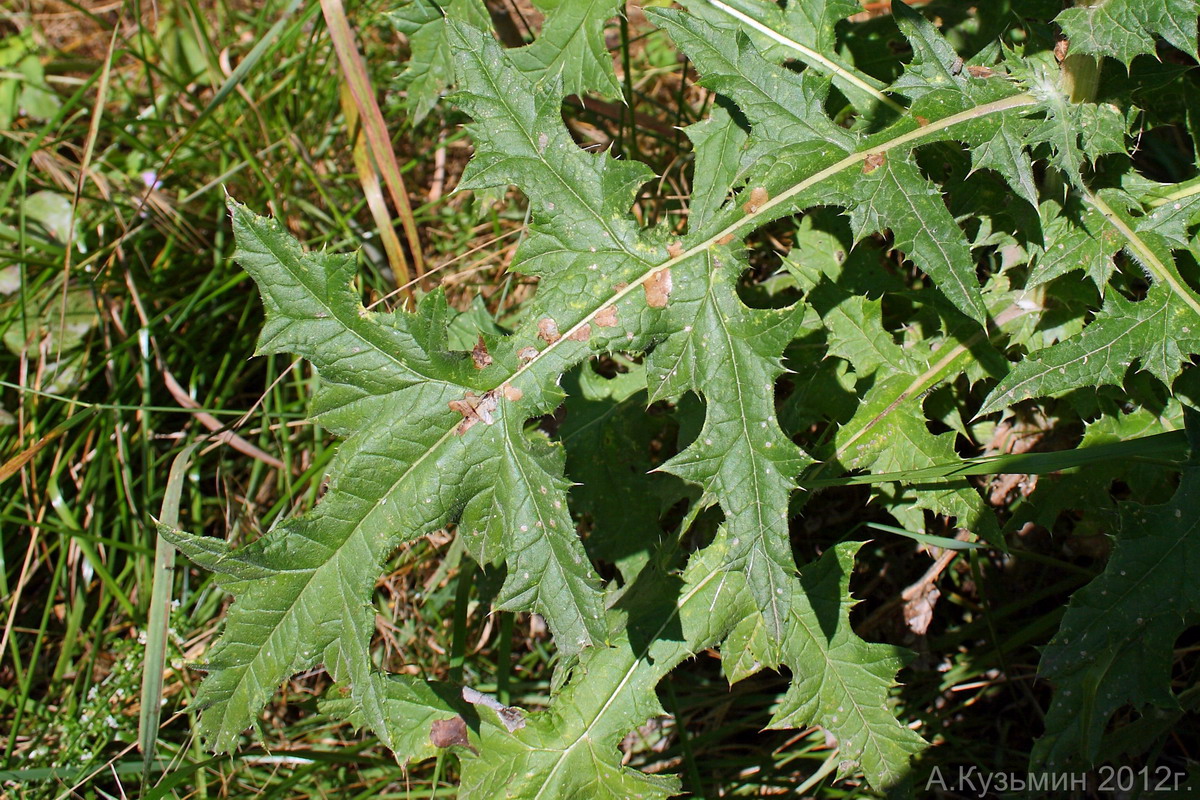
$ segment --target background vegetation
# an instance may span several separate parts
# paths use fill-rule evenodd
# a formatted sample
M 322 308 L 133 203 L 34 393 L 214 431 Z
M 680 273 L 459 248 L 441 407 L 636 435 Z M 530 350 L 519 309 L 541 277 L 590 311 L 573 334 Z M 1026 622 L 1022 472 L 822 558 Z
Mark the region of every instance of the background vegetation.
M 144 762 L 136 747 L 155 537 L 174 459 L 188 444 L 201 443 L 176 485 L 189 529 L 244 542 L 316 501 L 331 453 L 331 437 L 304 418 L 314 379 L 308 366 L 276 355 L 251 359 L 263 312 L 250 278 L 233 263 L 225 195 L 278 219 L 311 249 L 359 250 L 360 287 L 368 302 L 391 308 L 440 285 L 463 317 L 451 334 L 467 350 L 477 327 L 511 322 L 531 293 L 526 279 L 504 271 L 526 222 L 522 199 L 452 193 L 470 152 L 458 111 L 441 103 L 417 118 L 396 82 L 408 46 L 377 0 L 348 8 L 385 120 L 406 194 L 397 199 L 376 175 L 320 3 L 299 0 L 163 2 L 24 0 L 0 17 L 0 517 L 4 625 L 0 645 L 0 785 L 14 797 L 120 797 L 137 795 Z M 842 539 L 868 539 L 854 581 L 861 636 L 907 645 L 918 653 L 896 702 L 934 747 L 918 767 L 920 776 L 942 763 L 1023 772 L 1049 693 L 1036 676 L 1038 649 L 1054 635 L 1068 596 L 1103 569 L 1116 500 L 1163 501 L 1174 491 L 1173 469 L 1112 460 L 1057 485 L 1065 500 L 1050 515 L 1024 503 L 1038 484 L 1029 474 L 978 480 L 992 506 L 1009 524 L 1012 553 L 931 554 L 908 538 L 877 535 L 898 520 L 868 504 L 865 486 L 834 486 L 809 503 L 806 519 L 813 554 Z M 177 572 L 152 797 L 386 797 L 454 796 L 452 757 L 400 771 L 383 747 L 315 713 L 327 677 L 319 670 L 293 677 L 236 755 L 213 758 L 195 740 L 189 701 L 201 675 L 182 666 L 206 652 L 228 601 L 203 572 Z M 485 611 L 490 582 L 443 531 L 403 548 L 376 587 L 376 653 L 386 668 L 468 683 L 533 708 L 548 692 L 554 651 L 538 618 Z M 787 681 L 765 672 L 728 688 L 717 661 L 702 654 L 659 688 L 668 716 L 645 726 L 623 744 L 630 761 L 646 771 L 678 771 L 696 796 L 871 796 L 853 775 L 836 782 L 822 731 L 762 732 Z M 690 145 L 677 129 L 705 117 L 713 99 L 669 42 L 632 7 L 607 29 L 622 96 L 568 102 L 563 113 L 578 143 L 646 160 L 660 177 L 659 201 L 638 204 L 643 220 L 685 219 L 691 179 Z M 1180 407 L 1145 376 L 1123 391 L 1097 392 L 1092 420 L 1051 401 L 988 426 L 982 447 L 962 455 L 1058 450 L 1093 443 L 1181 428 Z M 1147 128 L 1136 155 L 1141 173 L 1177 183 L 1195 176 L 1194 101 L 1172 102 L 1176 84 L 1160 96 L 1147 89 L 1163 122 Z M 976 10 L 951 2 L 922 4 L 959 48 L 978 49 L 1016 13 L 1052 17 L 1062 4 L 998 2 Z M 857 65 L 868 71 L 904 46 L 882 3 L 872 2 L 848 25 Z M 1180 712 L 1148 753 L 1129 745 L 1138 763 L 1195 764 L 1196 715 Z M 796 230 L 781 223 L 765 235 L 747 291 L 769 296 Z M 533 37 L 540 14 L 522 2 L 494 6 L 509 44 Z M 1174 672 L 1180 686 L 1194 686 L 1200 646 L 1186 635 L 1178 642 Z M 1195 62 L 1163 45 L 1160 82 L 1177 81 Z M 641 436 L 674 440 L 651 411 Z M 1086 425 L 1116 407 L 1109 431 Z M 914 622 L 939 600 L 933 624 Z M 597 371 L 617 374 L 622 364 L 605 361 Z

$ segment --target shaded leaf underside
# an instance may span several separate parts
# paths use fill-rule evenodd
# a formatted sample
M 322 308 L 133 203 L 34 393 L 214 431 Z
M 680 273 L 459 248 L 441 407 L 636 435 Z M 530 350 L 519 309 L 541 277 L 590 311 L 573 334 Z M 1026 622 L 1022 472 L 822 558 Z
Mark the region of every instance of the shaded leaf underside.
M 1127 704 L 1142 712 L 1151 707 L 1170 711 L 1179 705 L 1171 689 L 1171 668 L 1177 637 L 1200 616 L 1200 585 L 1196 580 L 1200 565 L 1200 474 L 1194 463 L 1185 470 L 1178 490 L 1170 502 L 1160 506 L 1123 505 L 1115 548 L 1102 574 L 1073 595 L 1058 632 L 1043 653 L 1040 671 L 1055 685 L 1056 693 L 1046 718 L 1046 730 L 1032 754 L 1034 764 L 1060 769 L 1079 764 L 1089 765 L 1098 752 L 1102 735 L 1112 714 Z M 1197 431 L 1190 431 L 1194 446 Z

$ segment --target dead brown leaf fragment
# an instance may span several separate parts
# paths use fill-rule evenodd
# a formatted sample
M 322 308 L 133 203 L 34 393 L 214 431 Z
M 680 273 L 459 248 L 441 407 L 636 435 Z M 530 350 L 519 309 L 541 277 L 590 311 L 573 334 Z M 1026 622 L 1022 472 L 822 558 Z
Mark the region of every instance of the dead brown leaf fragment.
M 1069 51 L 1069 41 L 1065 38 L 1060 38 L 1055 44 L 1053 51 L 1057 62 L 1061 64 L 1067 56 Z
M 587 342 L 591 335 L 591 329 L 590 325 L 585 323 L 567 337 L 569 340 L 579 342 Z
M 557 324 L 552 318 L 547 317 L 538 321 L 538 337 L 549 344 L 552 344 L 561 338 Z
M 903 608 L 903 613 L 906 625 L 912 632 L 918 635 L 925 635 L 933 619 L 934 611 L 937 602 L 940 597 L 940 593 L 936 586 L 931 583 L 924 586 L 922 590 L 905 600 Z
M 477 751 L 470 745 L 467 732 L 467 726 L 462 716 L 456 716 L 446 720 L 436 720 L 432 723 L 430 731 L 430 741 L 435 747 L 446 748 L 457 745 L 465 747 L 476 753 Z
M 474 365 L 476 369 L 483 369 L 492 364 L 493 360 L 489 353 L 483 336 L 479 335 L 478 340 L 471 352 Z
M 616 326 L 618 319 L 616 305 L 608 305 L 599 310 L 595 315 L 594 320 L 597 326 L 607 328 Z
M 759 186 L 752 189 L 748 200 L 742 207 L 746 214 L 752 214 L 756 213 L 769 201 L 770 197 L 768 193 L 764 187 Z
M 661 268 L 652 274 L 643 285 L 648 306 L 655 308 L 665 308 L 668 304 L 670 294 L 672 290 L 672 276 L 669 268 Z
M 864 160 L 863 166 L 862 170 L 863 174 L 869 174 L 883 165 L 886 161 L 886 154 L 882 152 L 868 154 Z
M 516 707 L 506 707 L 495 698 L 490 695 L 481 692 L 465 685 L 462 690 L 462 698 L 473 705 L 482 705 L 495 711 L 500 720 L 507 730 L 512 733 L 526 726 L 523 710 Z
M 492 425 L 495 421 L 492 414 L 498 406 L 497 390 L 492 390 L 481 396 L 476 396 L 472 391 L 467 391 L 462 399 L 449 401 L 448 408 L 461 414 L 463 418 L 455 430 L 455 435 L 462 435 L 477 423 L 482 421 L 487 425 Z
M 498 710 L 497 714 L 501 722 L 510 733 L 524 728 L 526 724 L 522 710 L 514 707 L 505 707 Z

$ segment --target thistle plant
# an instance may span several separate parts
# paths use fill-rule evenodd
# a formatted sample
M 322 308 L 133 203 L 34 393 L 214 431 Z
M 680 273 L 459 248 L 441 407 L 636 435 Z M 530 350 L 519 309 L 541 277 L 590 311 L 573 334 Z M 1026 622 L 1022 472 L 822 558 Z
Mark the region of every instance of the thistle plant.
M 897 717 L 891 698 L 907 652 L 859 638 L 850 623 L 857 542 L 840 542 L 805 564 L 796 560 L 808 499 L 831 479 L 870 476 L 876 502 L 910 531 L 936 516 L 1001 551 L 1009 530 L 969 480 L 948 470 L 932 481 L 915 475 L 962 461 L 955 442 L 987 415 L 1147 373 L 1169 390 L 1200 350 L 1200 299 L 1176 255 L 1197 250 L 1198 184 L 1164 185 L 1138 174 L 1130 157 L 1142 111 L 1080 92 L 1051 38 L 957 52 L 931 21 L 898 2 L 893 17 L 912 53 L 887 84 L 857 69 L 837 46 L 858 3 L 685 0 L 683 9 L 646 9 L 718 100 L 705 118 L 684 128 L 694 157 L 686 227 L 638 224 L 630 209 L 655 176 L 644 163 L 579 148 L 561 118 L 566 95 L 622 90 L 603 42 L 603 23 L 621 10 L 610 1 L 549 4 L 540 39 L 522 49 L 501 47 L 478 0 L 410 1 L 394 14 L 413 51 L 404 79 L 415 116 L 446 100 L 469 115 L 474 152 L 458 191 L 520 190 L 531 214 L 510 270 L 538 280 L 513 332 L 480 331 L 473 351 L 450 349 L 448 298 L 432 290 L 412 309 L 368 312 L 353 287 L 355 256 L 304 251 L 277 223 L 231 202 L 239 262 L 257 283 L 267 312 L 258 352 L 300 355 L 321 377 L 311 417 L 342 440 L 320 503 L 241 547 L 174 529 L 161 532 L 236 597 L 197 698 L 202 736 L 214 750 L 231 750 L 284 679 L 321 664 L 336 683 L 321 709 L 371 731 L 405 763 L 452 747 L 460 760 L 462 798 L 673 797 L 679 780 L 623 767 L 620 740 L 662 710 L 655 686 L 697 652 L 715 650 L 731 683 L 766 669 L 791 675 L 769 727 L 821 726 L 836 745 L 842 773 L 859 771 L 878 791 L 901 787 L 927 740 Z M 1123 509 L 1116 551 L 1102 576 L 1075 595 L 1042 663 L 1056 690 L 1036 759 L 1057 765 L 1092 762 L 1117 707 L 1170 707 L 1170 647 L 1200 604 L 1187 564 L 1195 563 L 1195 468 L 1189 466 L 1172 501 Z M 374 583 L 398 545 L 449 527 L 474 561 L 504 574 L 492 607 L 542 615 L 559 654 L 553 692 L 545 709 L 505 708 L 462 686 L 378 670 L 369 651 Z M 1196 3 L 1111 1 L 1066 10 L 1036 30 L 1060 32 L 1071 54 L 1124 68 L 1162 40 L 1196 58 Z M 744 289 L 759 231 L 782 224 L 791 233 L 779 276 L 790 304 L 747 304 Z M 651 472 L 647 446 L 666 429 L 637 427 L 651 403 L 676 415 L 698 398 L 704 410 Z M 629 367 L 618 383 L 585 377 L 588 362 L 617 353 Z M 565 423 L 553 436 L 537 421 L 565 406 Z M 1183 408 L 1173 394 L 1160 424 L 1177 427 Z M 684 503 L 681 521 L 662 509 Z M 834 408 L 822 394 L 850 398 Z

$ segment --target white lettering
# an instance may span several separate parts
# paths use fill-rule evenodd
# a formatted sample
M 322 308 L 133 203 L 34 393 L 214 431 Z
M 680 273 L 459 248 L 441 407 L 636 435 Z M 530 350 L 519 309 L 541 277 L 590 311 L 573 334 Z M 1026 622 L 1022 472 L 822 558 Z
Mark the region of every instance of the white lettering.
M 934 766 L 933 770 L 926 783 L 925 790 L 929 791 L 931 787 L 936 783 L 938 787 L 944 791 L 950 791 L 950 788 L 945 781 L 941 773 L 940 767 Z

